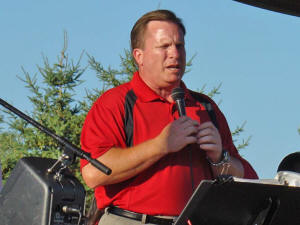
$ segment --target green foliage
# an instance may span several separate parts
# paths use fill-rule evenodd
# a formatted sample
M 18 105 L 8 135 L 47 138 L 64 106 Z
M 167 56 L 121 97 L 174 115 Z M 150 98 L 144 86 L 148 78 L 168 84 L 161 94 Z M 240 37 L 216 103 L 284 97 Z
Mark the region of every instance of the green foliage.
M 238 141 L 236 138 L 243 132 L 244 132 L 244 128 L 246 124 L 246 120 L 241 126 L 237 126 L 235 130 L 232 133 L 233 140 L 238 150 L 240 150 L 246 148 L 248 146 L 252 136 L 248 136 L 247 139 L 242 139 L 241 142 L 242 143 L 236 144 Z
M 200 90 L 197 90 L 198 92 L 203 93 L 210 97 L 210 98 L 214 98 L 215 96 L 220 94 L 221 93 L 220 91 L 222 84 L 221 82 L 218 86 L 214 87 L 210 90 L 207 93 L 206 88 L 206 84 L 203 85 Z M 222 102 L 217 103 L 219 104 Z
M 36 76 L 31 77 L 24 69 L 25 79 L 21 79 L 26 83 L 26 87 L 30 89 L 33 94 L 29 99 L 32 105 L 32 111 L 30 115 L 34 120 L 51 130 L 58 135 L 62 136 L 71 141 L 74 145 L 79 145 L 80 126 L 81 126 L 85 116 L 80 111 L 80 105 L 74 103 L 73 95 L 72 92 L 74 87 L 79 85 L 81 82 L 79 78 L 85 70 L 79 69 L 79 64 L 75 65 L 69 65 L 67 60 L 65 57 L 64 62 L 66 63 L 56 64 L 50 67 L 47 59 L 44 59 L 44 68 L 38 68 L 46 87 L 41 88 L 37 83 Z M 10 114 L 11 118 L 8 124 L 10 129 L 18 133 L 22 139 L 23 148 L 34 152 L 43 156 L 47 155 L 51 157 L 57 157 L 58 143 L 48 136 L 37 129 L 31 126 L 25 121 L 8 112 Z M 50 152 L 56 152 L 55 154 L 50 154 Z
M 66 48 L 66 42 L 57 63 L 50 65 L 47 58 L 44 57 L 44 65 L 37 67 L 39 75 L 30 76 L 23 67 L 22 69 L 24 76 L 18 78 L 25 82 L 25 87 L 29 89 L 32 94 L 28 97 L 31 104 L 31 111 L 27 115 L 37 122 L 50 130 L 54 133 L 68 140 L 75 145 L 80 146 L 80 135 L 81 129 L 86 113 L 79 102 L 74 99 L 75 93 L 74 88 L 78 86 L 83 82 L 79 79 L 86 69 L 80 67 L 80 59 L 75 63 L 65 54 Z M 6 180 L 17 161 L 22 157 L 27 156 L 36 156 L 54 158 L 58 158 L 61 153 L 59 144 L 52 138 L 31 125 L 8 110 L 2 110 L 9 116 L 6 122 L 8 129 L 0 134 L 0 143 L 1 151 L 5 154 L 1 157 L 3 172 L 3 178 Z
M 8 177 L 9 177 L 10 173 L 15 166 L 16 162 L 21 158 L 28 155 L 28 151 L 22 148 L 22 144 L 19 136 L 11 132 L 2 132 L 0 135 L 0 140 L 1 158 L 0 156 L 1 161 L 2 173 L 2 177 L 5 182 Z

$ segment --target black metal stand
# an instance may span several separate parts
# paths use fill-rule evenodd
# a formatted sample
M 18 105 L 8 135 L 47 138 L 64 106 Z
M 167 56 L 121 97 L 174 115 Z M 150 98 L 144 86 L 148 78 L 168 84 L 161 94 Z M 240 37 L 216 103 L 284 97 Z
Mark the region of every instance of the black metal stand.
M 91 164 L 107 175 L 111 174 L 111 169 L 106 166 L 97 160 L 91 158 L 89 153 L 85 152 L 79 148 L 75 146 L 63 138 L 57 135 L 45 127 L 28 116 L 0 98 L 0 104 L 6 108 L 26 121 L 33 125 L 41 131 L 45 133 L 50 136 L 63 146 L 64 150 L 64 151 L 63 155 L 59 158 L 59 162 L 61 162 L 62 166 L 65 167 L 69 166 L 75 160 L 75 156 L 88 160 Z M 52 172 L 55 165 L 49 169 L 48 172 Z
M 300 216 L 299 212 L 300 204 L 300 187 L 290 187 L 282 185 L 267 184 L 246 182 L 237 182 L 232 179 L 228 179 L 224 182 L 214 181 L 202 181 L 187 204 L 175 223 L 175 225 L 187 225 L 189 219 L 189 224 L 196 225 L 284 225 L 282 224 L 297 225 L 300 223 Z

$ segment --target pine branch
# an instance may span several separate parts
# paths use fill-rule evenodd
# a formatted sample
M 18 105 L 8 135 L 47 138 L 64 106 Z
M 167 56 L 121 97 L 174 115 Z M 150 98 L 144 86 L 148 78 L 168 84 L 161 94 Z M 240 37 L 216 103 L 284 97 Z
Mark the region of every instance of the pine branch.
M 196 53 L 190 58 L 192 59 L 189 59 L 186 63 L 186 67 L 185 74 L 190 72 L 191 70 L 191 68 L 193 64 L 194 59 L 197 55 L 197 53 Z
M 237 126 L 235 130 L 232 132 L 232 136 L 234 136 L 232 137 L 240 135 L 240 133 L 244 131 L 244 128 L 246 124 L 246 122 L 245 120 L 241 126 Z
M 249 146 L 250 141 L 252 137 L 253 136 L 249 136 L 246 140 L 243 139 L 241 144 L 238 144 L 237 149 L 240 150 L 246 148 L 248 146 Z

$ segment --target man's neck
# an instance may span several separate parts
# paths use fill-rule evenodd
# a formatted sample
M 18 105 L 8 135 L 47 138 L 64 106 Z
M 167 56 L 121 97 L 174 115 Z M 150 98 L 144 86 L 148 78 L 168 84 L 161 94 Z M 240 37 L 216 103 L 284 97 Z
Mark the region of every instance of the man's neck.
M 174 102 L 171 96 L 172 92 L 173 89 L 180 86 L 180 84 L 181 80 L 174 81 L 173 83 L 162 83 L 164 82 L 158 83 L 156 82 L 151 79 L 148 79 L 146 75 L 144 77 L 142 71 L 139 71 L 139 75 L 140 77 L 147 86 L 151 89 L 158 95 L 165 99 L 169 102 Z M 149 77 L 149 74 L 148 75 Z
M 172 90 L 175 88 L 179 86 L 180 86 L 180 82 L 179 82 L 175 84 L 170 84 L 169 86 L 165 87 L 157 87 L 154 85 L 146 81 L 144 81 L 149 88 L 151 89 L 157 94 L 168 101 L 169 102 L 174 102 L 172 96 L 171 98 Z
M 171 96 L 173 88 L 173 87 L 169 89 L 161 89 L 157 91 L 154 90 L 155 92 L 163 98 L 167 100 L 169 102 L 173 102 L 173 98 Z M 174 89 L 176 87 L 175 85 Z

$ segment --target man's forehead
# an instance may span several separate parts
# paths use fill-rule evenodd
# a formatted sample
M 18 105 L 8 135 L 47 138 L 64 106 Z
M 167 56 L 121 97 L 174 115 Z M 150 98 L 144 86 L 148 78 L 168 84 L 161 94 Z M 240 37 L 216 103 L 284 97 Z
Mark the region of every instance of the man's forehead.
M 169 21 L 164 21 L 154 20 L 156 21 L 151 21 L 147 24 L 144 35 L 149 37 L 150 36 L 158 36 L 162 37 L 165 34 L 166 30 L 172 30 L 172 32 L 174 31 L 173 29 L 174 27 L 181 33 L 180 36 L 181 41 L 184 41 L 184 36 L 183 32 L 180 27 L 180 26 L 173 22 Z
M 146 26 L 146 31 L 150 29 L 158 29 L 162 27 L 173 26 L 177 27 L 180 31 L 181 30 L 180 26 L 177 24 L 171 21 L 157 20 L 151 20 L 153 21 L 149 21 Z

